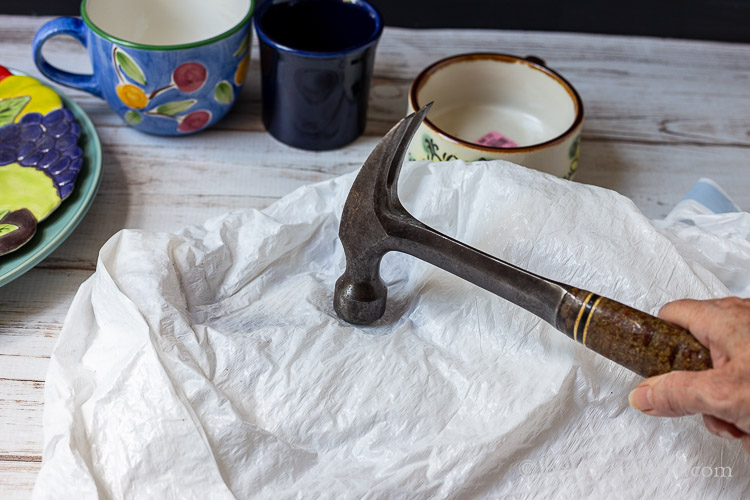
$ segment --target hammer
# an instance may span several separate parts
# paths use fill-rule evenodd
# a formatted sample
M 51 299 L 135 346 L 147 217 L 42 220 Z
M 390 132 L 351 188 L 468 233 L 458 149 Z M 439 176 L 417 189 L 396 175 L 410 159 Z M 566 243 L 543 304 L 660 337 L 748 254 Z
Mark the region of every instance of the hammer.
M 481 287 L 531 312 L 574 340 L 645 378 L 675 370 L 704 370 L 712 367 L 710 352 L 685 329 L 595 293 L 539 276 L 451 238 L 420 222 L 401 205 L 397 190 L 398 178 L 408 145 L 429 110 L 429 104 L 396 124 L 376 146 L 357 175 L 344 206 L 339 231 L 346 258 L 346 268 L 335 284 L 334 309 L 341 319 L 354 324 L 370 324 L 383 316 L 386 306 L 387 288 L 380 276 L 380 265 L 383 255 L 390 251 L 399 251 L 423 260 Z

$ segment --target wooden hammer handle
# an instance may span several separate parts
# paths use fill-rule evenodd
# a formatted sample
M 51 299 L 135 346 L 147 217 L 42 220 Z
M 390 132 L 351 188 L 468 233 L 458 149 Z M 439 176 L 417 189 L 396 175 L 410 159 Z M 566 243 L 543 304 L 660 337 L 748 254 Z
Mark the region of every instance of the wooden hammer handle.
M 571 288 L 564 298 L 558 310 L 557 326 L 559 330 L 598 353 L 644 377 L 654 376 L 676 370 L 698 371 L 712 368 L 710 352 L 688 331 L 678 326 L 610 299 L 585 290 Z

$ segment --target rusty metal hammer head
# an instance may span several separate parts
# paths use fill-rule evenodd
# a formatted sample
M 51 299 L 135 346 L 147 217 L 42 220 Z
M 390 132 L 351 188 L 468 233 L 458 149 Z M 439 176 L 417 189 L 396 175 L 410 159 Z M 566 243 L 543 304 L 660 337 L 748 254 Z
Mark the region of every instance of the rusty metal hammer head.
M 377 320 L 384 314 L 386 304 L 387 288 L 381 279 L 379 271 L 381 259 L 386 252 L 393 250 L 401 250 L 399 242 L 403 241 L 394 231 L 407 229 L 413 224 L 421 225 L 402 206 L 398 198 L 397 189 L 398 178 L 408 145 L 430 108 L 431 103 L 396 124 L 376 146 L 357 175 L 343 209 L 339 233 L 346 257 L 346 271 L 336 282 L 334 296 L 334 309 L 343 320 L 357 324 L 367 324 Z

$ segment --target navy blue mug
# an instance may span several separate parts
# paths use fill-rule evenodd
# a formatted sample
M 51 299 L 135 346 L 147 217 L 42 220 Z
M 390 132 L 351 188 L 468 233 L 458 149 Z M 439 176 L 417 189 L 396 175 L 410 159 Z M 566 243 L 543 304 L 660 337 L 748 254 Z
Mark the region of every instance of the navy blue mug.
M 364 132 L 370 86 L 376 49 L 383 27 L 381 17 L 376 9 L 364 0 L 268 0 L 259 7 L 253 20 L 259 38 L 262 84 L 262 113 L 264 125 L 271 135 L 285 144 L 302 149 L 319 151 L 339 148 L 354 141 Z

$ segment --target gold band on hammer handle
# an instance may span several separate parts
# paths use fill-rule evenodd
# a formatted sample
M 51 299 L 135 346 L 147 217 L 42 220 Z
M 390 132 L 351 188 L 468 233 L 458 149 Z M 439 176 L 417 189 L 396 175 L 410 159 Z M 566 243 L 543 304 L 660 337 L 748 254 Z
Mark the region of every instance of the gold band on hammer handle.
M 648 377 L 676 370 L 700 371 L 712 368 L 710 352 L 688 331 L 678 326 L 610 299 L 585 290 L 571 288 L 564 298 L 558 311 L 557 326 L 559 330 L 596 352 L 642 376 Z

